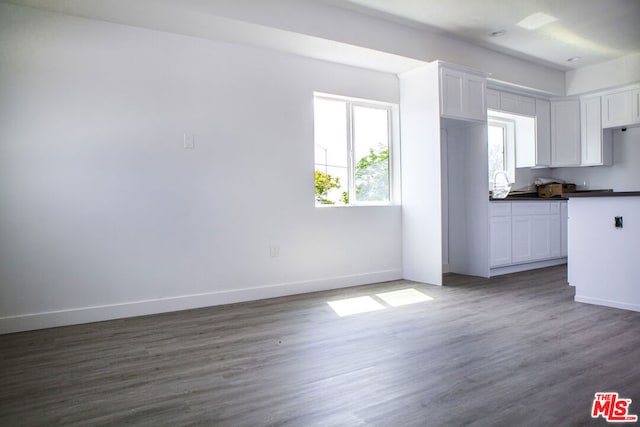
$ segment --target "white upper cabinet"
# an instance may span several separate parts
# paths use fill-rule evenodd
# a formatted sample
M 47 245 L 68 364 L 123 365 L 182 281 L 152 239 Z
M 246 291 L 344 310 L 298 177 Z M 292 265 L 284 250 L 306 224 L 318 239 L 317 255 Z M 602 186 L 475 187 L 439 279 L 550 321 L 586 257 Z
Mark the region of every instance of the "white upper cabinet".
M 487 88 L 485 92 L 486 97 L 487 109 L 498 110 L 500 110 L 500 92 L 496 90 Z
M 487 108 L 489 109 L 523 115 L 532 116 L 536 116 L 536 111 L 535 98 L 497 90 L 493 89 L 486 89 L 486 96 Z
M 537 99 L 535 100 L 536 120 L 536 159 L 535 166 L 543 167 L 551 165 L 551 121 L 550 102 L 545 100 Z
M 552 153 L 551 162 L 553 167 L 577 166 L 581 166 L 580 113 L 580 107 L 579 100 L 569 99 L 551 100 L 551 141 Z
M 500 108 L 502 111 L 531 116 L 535 116 L 536 112 L 535 107 L 535 99 L 528 97 L 506 92 L 500 92 Z
M 640 89 L 628 89 L 603 95 L 602 98 L 602 127 L 606 128 L 626 126 L 640 123 Z
M 612 151 L 612 135 L 610 130 L 603 130 L 601 119 L 601 96 L 593 96 L 591 97 L 582 98 L 580 102 L 581 106 L 581 133 L 581 163 L 583 166 L 604 165 L 611 165 L 613 156 Z
M 486 103 L 485 98 L 486 82 L 486 78 L 472 75 L 467 75 L 465 78 L 465 87 L 466 113 L 468 114 L 468 118 L 482 121 L 486 120 Z
M 485 99 L 486 77 L 442 66 L 440 70 L 440 98 L 441 116 L 449 118 L 482 121 L 486 120 L 486 104 Z

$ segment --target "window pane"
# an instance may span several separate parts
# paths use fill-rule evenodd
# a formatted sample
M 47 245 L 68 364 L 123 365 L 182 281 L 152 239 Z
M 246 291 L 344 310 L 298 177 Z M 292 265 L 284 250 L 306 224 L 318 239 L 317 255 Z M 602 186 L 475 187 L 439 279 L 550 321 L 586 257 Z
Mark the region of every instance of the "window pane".
M 348 203 L 348 167 L 339 167 L 320 165 L 316 164 L 315 175 L 315 184 L 316 204 L 321 205 L 339 205 Z
M 322 164 L 330 166 L 347 167 L 348 163 L 347 129 L 347 104 L 345 101 L 316 98 L 314 104 L 314 129 L 315 151 L 315 164 Z
M 506 145 L 504 129 L 502 126 L 489 125 L 488 130 L 489 172 L 489 181 L 493 183 L 493 177 L 496 171 L 502 170 L 506 170 L 506 160 L 505 151 Z
M 357 201 L 389 201 L 389 133 L 388 110 L 386 109 L 358 106 L 353 106 L 353 140 L 354 162 L 354 178 L 355 196 Z

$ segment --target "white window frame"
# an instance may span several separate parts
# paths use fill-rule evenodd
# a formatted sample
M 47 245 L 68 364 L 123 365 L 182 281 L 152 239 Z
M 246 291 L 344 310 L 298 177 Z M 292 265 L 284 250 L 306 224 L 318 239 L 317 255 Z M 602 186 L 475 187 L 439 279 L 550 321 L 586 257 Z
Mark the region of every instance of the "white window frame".
M 396 193 L 394 189 L 399 178 L 395 173 L 395 158 L 394 153 L 397 149 L 395 125 L 398 118 L 398 106 L 395 104 L 372 100 L 315 92 L 314 99 L 338 100 L 347 103 L 346 112 L 347 116 L 346 120 L 347 152 L 348 177 L 347 190 L 349 194 L 349 204 L 319 204 L 314 202 L 316 207 L 322 208 L 331 207 L 378 206 L 386 206 L 394 204 Z M 354 107 L 358 107 L 373 108 L 382 110 L 386 110 L 387 115 L 388 169 L 388 175 L 389 197 L 387 201 L 357 201 L 355 195 L 356 190 L 355 185 L 355 171 L 357 162 L 354 155 L 354 138 L 353 113 Z

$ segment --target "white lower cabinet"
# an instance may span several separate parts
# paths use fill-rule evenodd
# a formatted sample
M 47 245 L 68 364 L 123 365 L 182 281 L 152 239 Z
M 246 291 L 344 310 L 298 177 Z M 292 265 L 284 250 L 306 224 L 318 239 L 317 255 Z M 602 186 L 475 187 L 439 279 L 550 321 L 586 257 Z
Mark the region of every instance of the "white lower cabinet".
M 549 255 L 551 258 L 562 257 L 562 218 L 559 214 L 557 215 L 550 215 L 549 220 L 550 233 L 549 248 Z
M 512 263 L 512 234 L 511 211 L 511 203 L 500 203 L 491 203 L 490 224 L 490 266 L 497 266 L 508 265 Z
M 532 223 L 530 216 L 516 216 L 511 218 L 512 224 L 512 263 L 515 264 L 525 262 L 531 259 L 532 249 L 531 237 Z
M 531 215 L 531 256 L 530 260 L 536 260 L 551 258 L 551 227 L 552 215 Z M 559 213 L 558 216 L 558 221 L 559 219 Z
M 524 202 L 518 201 L 514 202 L 491 202 L 490 219 L 491 267 L 499 267 L 560 258 L 566 255 L 566 219 L 562 215 L 562 205 L 566 206 L 566 202 L 554 201 L 538 201 Z
M 561 251 L 560 256 L 564 257 L 568 256 L 568 206 L 566 201 L 560 202 L 561 216 Z

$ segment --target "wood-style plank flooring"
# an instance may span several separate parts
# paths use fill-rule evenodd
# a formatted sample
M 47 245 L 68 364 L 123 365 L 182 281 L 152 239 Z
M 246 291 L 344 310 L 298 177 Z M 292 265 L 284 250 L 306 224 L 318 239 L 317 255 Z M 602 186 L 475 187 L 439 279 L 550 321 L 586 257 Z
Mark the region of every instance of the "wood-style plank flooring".
M 320 426 L 541 426 L 607 425 L 603 419 L 591 420 L 590 411 L 595 391 L 618 391 L 621 397 L 633 399 L 630 412 L 640 415 L 640 313 L 576 303 L 566 280 L 566 268 L 562 266 L 488 279 L 449 275 L 443 288 L 403 281 L 194 310 L 0 336 L 0 425 L 85 426 L 105 425 Z M 327 301 L 412 287 L 430 296 L 434 300 L 339 318 L 329 306 Z

